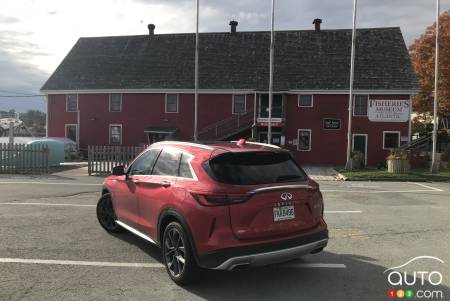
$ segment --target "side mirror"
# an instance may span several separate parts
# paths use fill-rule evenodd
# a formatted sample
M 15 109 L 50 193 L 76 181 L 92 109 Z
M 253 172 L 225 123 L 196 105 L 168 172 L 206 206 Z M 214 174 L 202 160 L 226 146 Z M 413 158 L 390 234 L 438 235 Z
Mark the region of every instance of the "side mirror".
M 120 166 L 122 165 L 113 167 L 112 172 L 113 175 L 116 176 L 120 176 L 125 175 L 125 173 L 124 166 Z

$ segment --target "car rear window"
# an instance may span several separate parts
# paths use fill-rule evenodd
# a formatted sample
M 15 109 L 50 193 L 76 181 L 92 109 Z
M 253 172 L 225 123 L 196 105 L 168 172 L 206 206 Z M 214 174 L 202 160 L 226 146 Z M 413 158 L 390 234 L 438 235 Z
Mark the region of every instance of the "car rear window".
M 204 166 L 209 175 L 216 180 L 223 183 L 238 185 L 251 185 L 297 181 L 301 181 L 306 179 L 306 174 L 294 161 L 291 156 L 287 153 L 257 152 L 247 152 L 243 153 L 228 153 L 224 154 L 205 162 Z

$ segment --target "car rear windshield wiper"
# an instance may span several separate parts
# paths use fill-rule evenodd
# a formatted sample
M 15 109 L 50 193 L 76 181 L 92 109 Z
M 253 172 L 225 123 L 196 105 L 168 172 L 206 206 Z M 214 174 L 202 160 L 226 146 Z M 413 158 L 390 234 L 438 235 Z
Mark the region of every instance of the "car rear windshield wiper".
M 303 177 L 299 175 L 281 175 L 283 176 L 278 176 L 276 180 L 277 182 L 290 181 L 288 180 L 298 179 L 302 179 Z

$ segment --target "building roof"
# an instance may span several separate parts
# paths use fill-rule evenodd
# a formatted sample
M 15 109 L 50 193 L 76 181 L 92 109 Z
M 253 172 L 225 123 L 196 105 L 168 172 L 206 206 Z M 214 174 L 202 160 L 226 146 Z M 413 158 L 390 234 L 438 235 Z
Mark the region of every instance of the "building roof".
M 194 62 L 195 34 L 156 34 L 151 35 L 80 38 L 56 70 L 42 87 L 42 91 L 63 90 L 154 89 L 194 89 Z M 274 69 L 274 91 L 303 90 L 348 90 L 349 82 L 351 35 L 351 30 L 304 30 L 300 31 L 276 31 L 275 36 Z M 269 56 L 270 32 L 238 32 L 234 34 L 226 33 L 201 33 L 199 40 L 199 89 L 219 90 L 226 89 L 268 91 L 269 82 Z M 354 89 L 359 90 L 416 90 L 418 85 L 400 28 L 357 29 L 355 72 L 355 80 Z

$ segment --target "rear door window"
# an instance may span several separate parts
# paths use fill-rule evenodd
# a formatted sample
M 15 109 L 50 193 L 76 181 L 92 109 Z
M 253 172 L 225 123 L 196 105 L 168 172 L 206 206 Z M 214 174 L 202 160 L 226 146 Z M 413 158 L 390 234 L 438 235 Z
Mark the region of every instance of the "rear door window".
M 247 152 L 245 153 L 227 153 L 219 156 L 208 161 L 203 165 L 205 169 L 211 177 L 220 182 L 229 184 L 240 185 L 251 185 L 297 181 L 304 181 L 307 177 L 305 173 L 294 161 L 291 156 L 287 153 L 257 152 Z
M 153 175 L 178 176 L 179 165 L 180 161 L 181 152 L 177 150 L 168 148 L 163 150 L 158 158 L 156 163 L 153 169 Z

